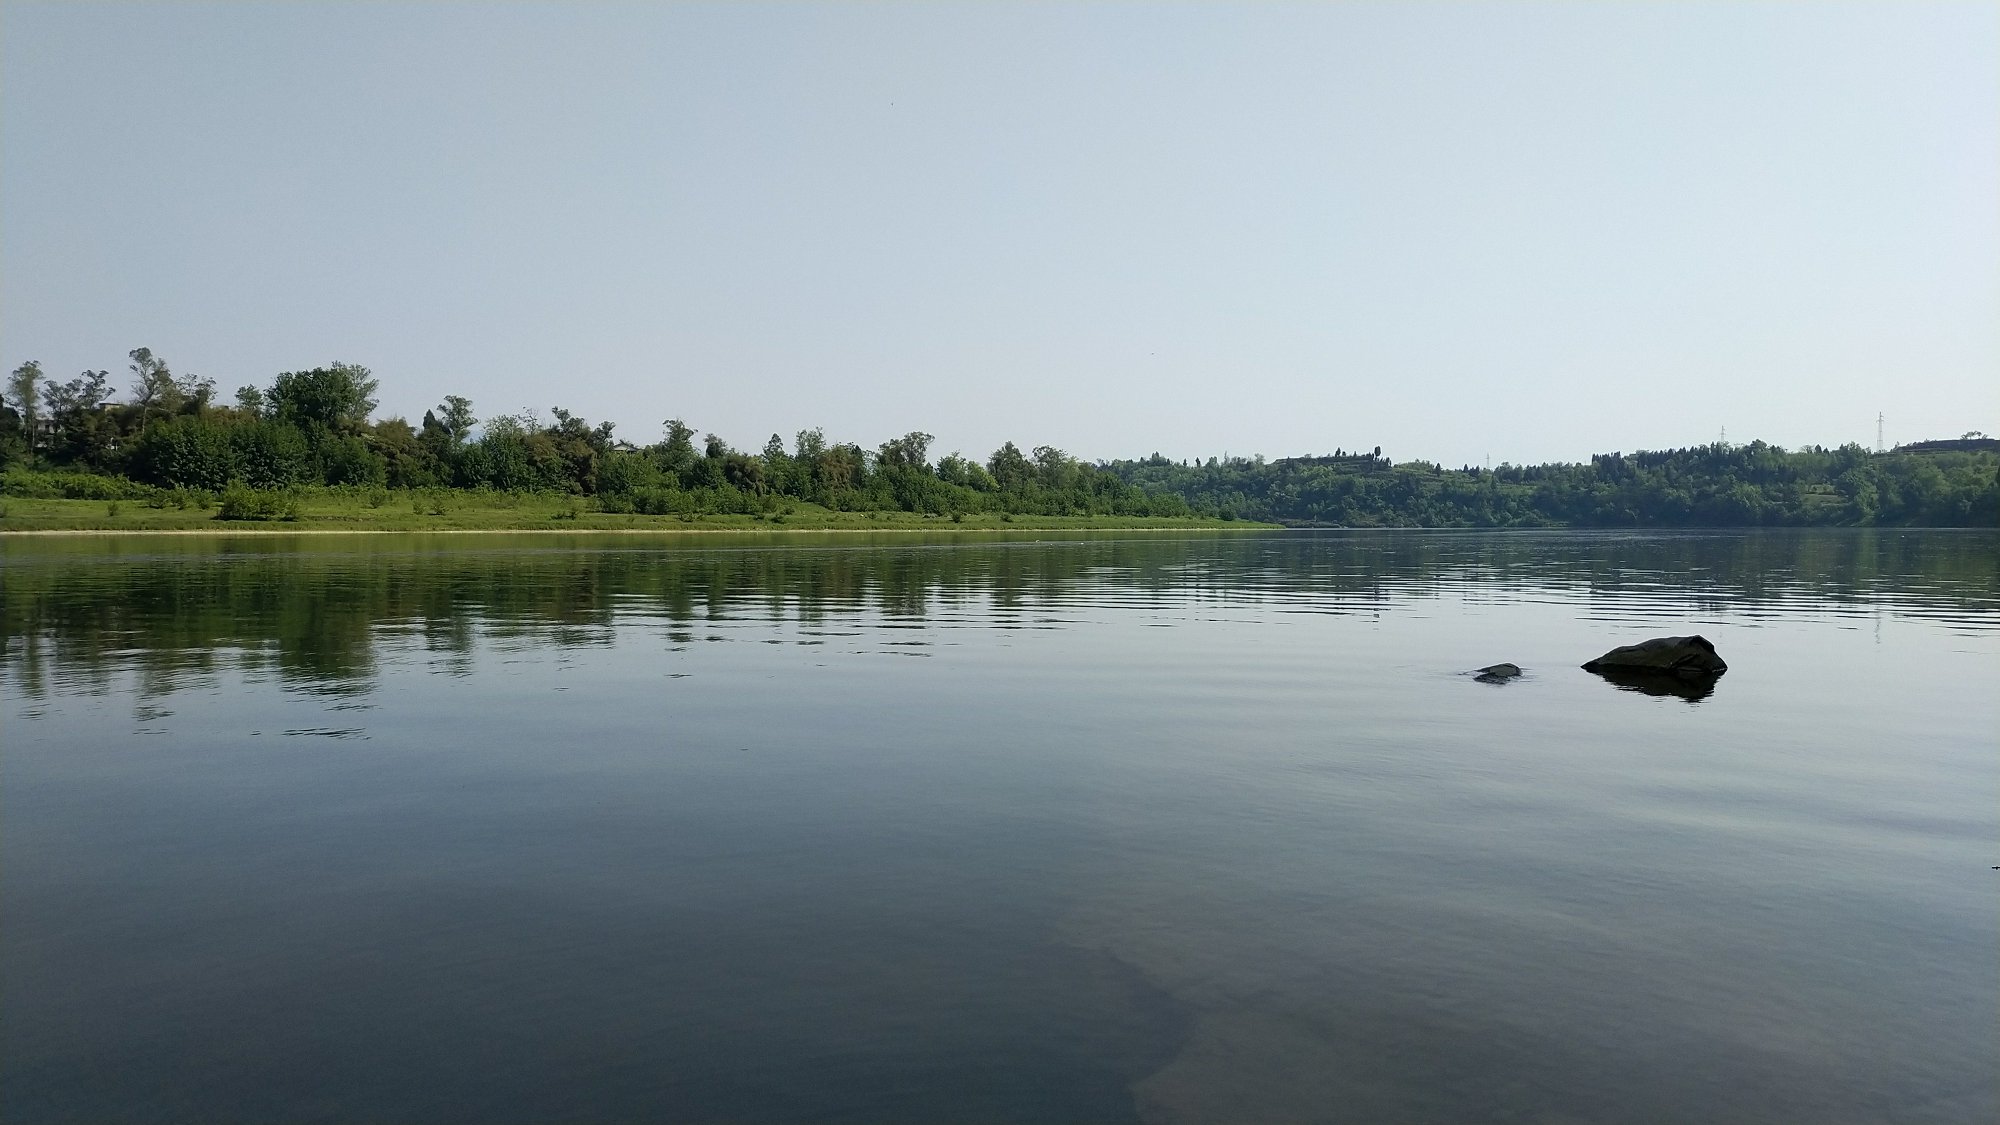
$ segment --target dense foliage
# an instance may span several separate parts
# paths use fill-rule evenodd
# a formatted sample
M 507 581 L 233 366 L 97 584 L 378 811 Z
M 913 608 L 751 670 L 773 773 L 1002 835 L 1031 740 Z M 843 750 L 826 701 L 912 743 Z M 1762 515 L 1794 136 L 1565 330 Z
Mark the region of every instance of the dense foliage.
M 1194 514 L 1177 493 L 1139 490 L 1115 475 L 1045 445 L 1025 454 L 1010 441 L 982 463 L 954 453 L 932 461 L 929 434 L 909 433 L 870 450 L 854 443 L 834 443 L 818 429 L 801 431 L 789 446 L 775 433 L 756 454 L 737 450 L 712 433 L 701 439 L 680 419 L 666 421 L 660 441 L 643 447 L 615 438 L 612 423 L 593 424 L 558 407 L 547 423 L 530 413 L 479 420 L 469 399 L 451 395 L 414 426 L 400 417 L 372 420 L 377 384 L 366 368 L 344 364 L 280 374 L 268 388 L 243 387 L 232 405 L 217 404 L 209 381 L 178 377 L 149 350 L 131 352 L 134 381 L 130 401 L 114 402 L 107 372 L 89 372 L 67 384 L 53 385 L 32 362 L 15 370 L 0 418 L 0 467 L 64 467 L 129 478 L 142 485 L 179 491 L 280 490 L 309 484 L 566 493 L 590 497 L 602 511 L 681 515 L 767 512 L 795 499 L 842 511 L 901 511 L 960 516 L 978 512 L 1079 516 L 1187 517 Z M 9 488 L 95 495 L 99 487 L 15 472 Z
M 1180 517 L 1199 514 L 1308 525 L 1489 527 L 1554 526 L 2000 525 L 2000 442 L 1969 438 L 1875 454 L 1857 445 L 1789 451 L 1759 442 L 1593 457 L 1588 463 L 1447 470 L 1426 462 L 1392 463 L 1380 453 L 1176 462 L 1160 457 L 1092 465 L 1045 445 L 1024 453 L 1010 441 L 981 462 L 955 453 L 932 460 L 930 434 L 912 432 L 870 448 L 832 441 L 815 428 L 747 453 L 670 418 L 657 442 L 640 447 L 558 407 L 547 422 L 530 413 L 479 420 L 469 399 L 450 395 L 415 426 L 399 416 L 375 420 L 377 383 L 366 368 L 342 363 L 278 375 L 269 386 L 240 388 L 233 404 L 216 403 L 212 381 L 176 375 L 162 358 L 143 348 L 130 352 L 130 398 L 117 402 L 105 370 L 57 384 L 29 362 L 11 373 L 0 409 L 0 468 L 8 468 L 8 489 L 119 500 L 143 489 L 276 492 L 312 484 L 421 489 L 446 487 L 574 494 L 606 511 L 680 515 L 770 512 L 795 499 L 842 511 Z M 33 468 L 73 470 L 56 481 Z
M 1393 464 L 1376 454 L 1182 463 L 1160 458 L 1113 462 L 1106 468 L 1143 489 L 1174 491 L 1198 509 L 1223 509 L 1251 519 L 1310 525 L 1431 527 L 1867 525 L 2000 526 L 2000 441 L 1971 439 L 1875 454 L 1858 445 L 1790 451 L 1758 441 L 1745 445 L 1712 444 L 1677 450 L 1596 455 L 1587 463 L 1447 469 L 1425 462 Z

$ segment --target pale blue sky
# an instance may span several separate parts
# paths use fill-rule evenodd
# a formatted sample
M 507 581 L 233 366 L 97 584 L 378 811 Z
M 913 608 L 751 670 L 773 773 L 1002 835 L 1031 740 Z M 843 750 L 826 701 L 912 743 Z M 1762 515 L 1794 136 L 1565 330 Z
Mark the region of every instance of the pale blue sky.
M 560 404 L 649 442 L 669 414 L 749 448 L 812 424 L 866 445 L 917 427 L 980 456 L 1008 438 L 1092 457 L 1306 452 L 1380 445 L 1397 459 L 1530 461 L 1714 440 L 1870 441 L 1881 409 L 1892 441 L 2000 429 L 2000 5 L 1978 4 L 1308 4 L 1204 5 L 6 4 L 0 11 L 0 363 L 40 358 L 53 375 L 123 365 L 140 344 L 228 388 L 337 359 L 370 365 L 383 381 L 383 410 L 413 417 L 447 393 L 469 394 L 482 414 Z

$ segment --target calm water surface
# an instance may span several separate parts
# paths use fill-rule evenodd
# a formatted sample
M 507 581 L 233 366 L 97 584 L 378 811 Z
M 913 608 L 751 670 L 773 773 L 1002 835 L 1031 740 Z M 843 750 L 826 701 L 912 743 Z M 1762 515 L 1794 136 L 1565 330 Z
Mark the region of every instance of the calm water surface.
M 672 1119 L 1289 1121 L 2000 1121 L 2000 536 L 1986 532 L 1743 534 L 1281 534 L 963 542 L 587 538 L 20 539 L 0 541 L 0 1116 L 8 1120 L 523 1121 Z M 1576 668 L 1615 643 L 1696 630 L 1714 640 L 1732 669 L 1705 697 L 1629 691 Z M 1528 673 L 1498 687 L 1461 673 L 1503 659 Z

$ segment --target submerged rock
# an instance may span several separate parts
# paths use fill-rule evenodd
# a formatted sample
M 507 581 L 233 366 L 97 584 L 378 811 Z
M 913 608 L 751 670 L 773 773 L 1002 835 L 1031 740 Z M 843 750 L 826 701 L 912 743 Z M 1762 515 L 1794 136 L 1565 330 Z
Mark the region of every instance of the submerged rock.
M 1504 662 L 1475 670 L 1475 678 L 1482 682 L 1499 683 L 1522 675 L 1522 670 L 1518 665 Z
M 1652 638 L 1638 644 L 1618 647 L 1581 666 L 1584 670 L 1602 674 L 1610 673 L 1667 675 L 1687 679 L 1713 678 L 1727 671 L 1727 665 L 1717 654 L 1714 645 L 1702 636 Z

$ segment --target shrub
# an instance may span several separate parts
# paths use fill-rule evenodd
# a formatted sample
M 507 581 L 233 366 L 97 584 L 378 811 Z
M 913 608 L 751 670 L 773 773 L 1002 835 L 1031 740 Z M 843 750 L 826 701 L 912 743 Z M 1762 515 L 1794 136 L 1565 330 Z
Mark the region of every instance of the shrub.
M 161 490 L 150 503 L 154 507 L 164 508 L 169 506 L 179 509 L 193 508 L 198 509 L 216 505 L 218 497 L 216 493 L 200 489 L 175 488 L 170 490 Z
M 146 500 L 155 492 L 146 485 L 122 478 L 72 472 L 41 472 L 16 469 L 7 471 L 0 479 L 0 492 L 20 497 L 44 499 L 119 500 Z
M 649 515 L 666 515 L 678 513 L 683 498 L 691 500 L 688 494 L 665 488 L 645 488 L 634 491 L 629 498 L 630 510 Z
M 426 515 L 441 516 L 447 514 L 449 508 L 447 494 L 444 490 L 428 490 L 423 492 L 413 493 L 411 497 L 411 510 L 413 515 Z
M 300 506 L 296 496 L 281 492 L 251 489 L 243 486 L 231 486 L 222 494 L 220 510 L 216 518 L 221 520 L 264 521 L 276 520 L 295 521 L 300 517 Z

